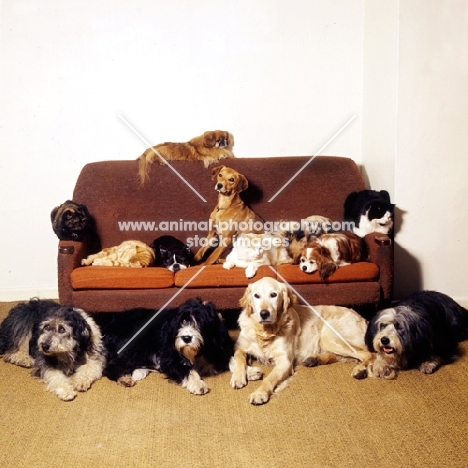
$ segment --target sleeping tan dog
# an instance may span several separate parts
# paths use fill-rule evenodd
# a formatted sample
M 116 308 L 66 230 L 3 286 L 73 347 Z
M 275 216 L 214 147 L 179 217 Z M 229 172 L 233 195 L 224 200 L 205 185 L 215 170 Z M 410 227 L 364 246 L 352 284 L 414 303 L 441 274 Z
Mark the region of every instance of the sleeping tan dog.
M 224 166 L 219 166 L 212 169 L 212 179 L 215 180 L 215 190 L 218 191 L 218 201 L 217 205 L 210 215 L 210 222 L 211 230 L 208 232 L 205 244 L 197 252 L 194 257 L 195 262 L 199 263 L 213 244 L 218 239 L 217 245 L 202 264 L 207 265 L 212 264 L 218 261 L 228 248 L 232 247 L 234 237 L 243 232 L 255 232 L 259 233 L 264 232 L 263 220 L 245 204 L 240 197 L 240 193 L 248 188 L 248 180 L 244 175 L 231 168 Z
M 232 148 L 234 143 L 232 135 L 229 132 L 220 130 L 206 132 L 202 135 L 196 137 L 187 142 L 179 143 L 165 142 L 149 148 L 138 158 L 139 164 L 139 173 L 140 185 L 144 186 L 148 179 L 148 164 L 158 163 L 162 165 L 165 164 L 165 160 L 185 160 L 190 161 L 203 160 L 206 168 L 212 163 L 227 158 L 233 158 Z M 163 159 L 160 158 L 157 153 L 161 155 Z
M 313 306 L 316 313 L 308 306 L 297 305 L 295 296 L 288 286 L 272 278 L 265 277 L 248 286 L 240 302 L 243 309 L 239 317 L 240 334 L 235 346 L 235 352 L 230 364 L 232 375 L 230 384 L 235 389 L 240 389 L 247 385 L 248 380 L 259 380 L 264 375 L 259 367 L 251 367 L 247 357 L 253 357 L 263 364 L 274 366 L 270 373 L 250 396 L 249 400 L 251 404 L 260 405 L 268 402 L 276 387 L 293 374 L 295 363 L 301 363 L 307 366 L 313 366 L 342 361 L 356 360 L 361 362 L 353 370 L 352 375 L 356 378 L 363 378 L 367 376 L 367 368 L 374 358 L 374 354 L 368 352 L 364 340 L 367 323 L 358 313 L 351 309 L 335 306 Z M 322 321 L 317 312 L 326 322 Z

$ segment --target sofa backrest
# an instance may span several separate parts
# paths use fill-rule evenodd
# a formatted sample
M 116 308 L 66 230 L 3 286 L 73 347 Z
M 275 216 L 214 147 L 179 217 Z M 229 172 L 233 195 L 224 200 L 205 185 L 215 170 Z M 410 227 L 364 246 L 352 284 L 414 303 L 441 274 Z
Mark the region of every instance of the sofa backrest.
M 207 221 L 217 202 L 217 195 L 211 175 L 212 168 L 222 165 L 232 167 L 246 176 L 249 181 L 249 188 L 241 194 L 245 203 L 266 221 L 294 220 L 299 221 L 311 215 L 323 215 L 337 222 L 343 220 L 343 206 L 346 196 L 353 191 L 365 189 L 365 183 L 356 163 L 349 158 L 329 156 L 312 157 L 234 158 L 204 168 L 203 162 L 171 161 L 171 167 L 156 165 L 149 166 L 150 179 L 144 188 L 138 187 L 138 161 L 105 161 L 90 163 L 83 167 L 75 186 L 73 200 L 78 203 L 86 205 L 95 223 L 95 228 L 102 248 L 120 244 L 123 240 L 136 239 L 149 243 L 159 236 L 169 234 L 185 242 L 206 236 Z

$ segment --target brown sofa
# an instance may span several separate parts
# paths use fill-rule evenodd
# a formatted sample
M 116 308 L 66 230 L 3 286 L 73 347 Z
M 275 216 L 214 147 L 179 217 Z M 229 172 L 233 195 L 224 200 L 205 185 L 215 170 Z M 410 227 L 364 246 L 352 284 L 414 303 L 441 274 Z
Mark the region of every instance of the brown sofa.
M 150 182 L 143 188 L 139 188 L 137 176 L 137 160 L 127 161 L 104 161 L 87 164 L 80 173 L 73 194 L 73 201 L 87 206 L 94 223 L 93 231 L 85 242 L 60 241 L 58 252 L 58 285 L 60 302 L 65 305 L 80 307 L 90 312 L 119 311 L 134 307 L 159 308 L 166 305 L 177 306 L 188 298 L 196 296 L 214 302 L 219 309 L 239 308 L 239 301 L 247 284 L 266 275 L 286 280 L 308 303 L 356 306 L 363 304 L 379 305 L 391 299 L 393 284 L 393 246 L 390 238 L 381 234 L 370 234 L 365 239 L 369 254 L 369 261 L 342 267 L 325 282 L 316 274 L 304 274 L 297 265 L 280 265 L 276 271 L 266 266 L 261 267 L 254 278 L 247 280 L 244 269 L 225 270 L 220 264 L 205 267 L 197 266 L 174 273 L 164 268 L 152 267 L 141 269 L 137 268 L 80 266 L 81 259 L 105 247 L 115 246 L 127 239 L 139 239 L 149 244 L 157 237 L 168 234 L 193 244 L 192 251 L 197 252 L 196 240 L 206 236 L 208 218 L 218 199 L 211 176 L 212 166 L 206 169 L 201 162 L 174 161 L 172 167 L 156 165 L 150 167 Z M 312 158 L 304 157 L 237 158 L 222 163 L 243 173 L 249 179 L 249 188 L 242 193 L 243 200 L 268 223 L 286 219 L 299 221 L 311 215 L 323 215 L 336 222 L 343 221 L 343 202 L 350 192 L 365 189 L 365 184 L 357 165 L 349 158 L 326 156 Z M 152 222 L 157 229 L 150 230 L 151 225 L 130 228 L 129 222 Z

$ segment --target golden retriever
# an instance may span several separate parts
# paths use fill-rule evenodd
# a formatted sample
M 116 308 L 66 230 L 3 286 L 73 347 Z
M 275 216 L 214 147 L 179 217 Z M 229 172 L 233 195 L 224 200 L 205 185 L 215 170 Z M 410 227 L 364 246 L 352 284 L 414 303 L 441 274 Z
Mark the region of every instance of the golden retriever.
M 81 265 L 107 266 L 137 267 L 138 268 L 150 266 L 155 260 L 155 254 L 153 249 L 143 242 L 136 240 L 128 240 L 123 242 L 118 246 L 106 248 L 96 254 L 89 255 L 86 259 L 82 259 Z
M 192 139 L 188 142 L 179 143 L 165 142 L 149 148 L 138 158 L 139 164 L 139 174 L 140 186 L 144 186 L 149 179 L 148 172 L 148 164 L 158 163 L 164 165 L 166 160 L 182 160 L 193 161 L 202 160 L 205 167 L 222 159 L 233 158 L 232 148 L 234 143 L 232 135 L 229 132 L 221 130 L 208 131 L 203 134 Z M 161 155 L 163 159 L 158 156 Z
M 249 400 L 251 404 L 260 405 L 268 402 L 276 387 L 293 374 L 295 363 L 301 363 L 309 367 L 341 361 L 357 360 L 361 362 L 353 369 L 352 376 L 359 379 L 367 377 L 368 367 L 374 359 L 374 354 L 368 351 L 364 341 L 367 325 L 367 321 L 352 309 L 336 306 L 317 306 L 311 307 L 296 304 L 296 297 L 287 285 L 269 277 L 265 277 L 249 285 L 240 301 L 243 308 L 238 320 L 240 331 L 235 347 L 235 352 L 230 364 L 232 374 L 230 384 L 235 389 L 240 389 L 247 385 L 248 380 L 260 380 L 263 376 L 261 368 L 250 366 L 249 357 L 253 357 L 265 365 L 274 365 L 273 369 L 250 396 Z
M 194 257 L 195 262 L 201 262 L 208 250 L 216 244 L 217 245 L 202 264 L 209 265 L 217 262 L 220 258 L 233 244 L 234 237 L 243 232 L 255 232 L 260 233 L 264 232 L 264 223 L 263 219 L 247 206 L 244 203 L 239 194 L 248 188 L 248 180 L 244 175 L 233 169 L 225 166 L 219 166 L 212 169 L 212 179 L 216 181 L 214 189 L 218 192 L 218 202 L 210 216 L 210 230 L 204 243 L 197 252 Z

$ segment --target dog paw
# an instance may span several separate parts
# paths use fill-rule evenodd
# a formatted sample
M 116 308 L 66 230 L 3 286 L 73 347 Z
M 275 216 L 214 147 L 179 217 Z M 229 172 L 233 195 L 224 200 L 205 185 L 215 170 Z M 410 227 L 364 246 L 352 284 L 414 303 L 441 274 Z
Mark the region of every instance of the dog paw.
M 436 371 L 438 367 L 438 363 L 433 361 L 425 361 L 427 362 L 423 362 L 419 367 L 419 371 L 425 374 L 431 374 L 435 372 L 435 369 Z
M 263 372 L 259 367 L 249 366 L 247 369 L 247 378 L 249 381 L 253 381 L 260 380 L 263 378 Z
M 23 351 L 19 351 L 12 354 L 5 354 L 4 357 L 4 361 L 19 366 L 27 368 L 31 368 L 34 366 L 35 360 L 27 353 L 21 352 Z
M 391 366 L 374 363 L 371 370 L 371 375 L 374 377 L 390 380 L 395 379 L 397 374 L 396 375 L 396 370 L 392 367 Z
M 77 378 L 75 378 L 73 386 L 76 391 L 83 392 L 87 391 L 91 386 L 94 380 L 89 378 L 84 377 Z
M 124 375 L 118 378 L 117 383 L 125 387 L 133 387 L 136 383 L 133 379 L 131 375 L 127 374 L 128 375 Z
M 54 392 L 58 397 L 60 399 L 64 401 L 71 401 L 75 398 L 77 394 L 76 393 L 73 389 L 72 387 L 61 387 L 53 390 Z
M 142 369 L 135 369 L 132 374 L 132 379 L 135 381 L 141 380 L 147 377 L 147 375 L 151 372 L 150 369 L 140 368 Z
M 260 405 L 264 404 L 268 402 L 270 398 L 270 395 L 265 391 L 261 390 L 257 390 L 251 394 L 249 398 L 249 402 L 254 405 Z
M 209 392 L 209 388 L 205 382 L 203 381 L 193 385 L 188 385 L 187 388 L 191 394 L 198 395 L 203 395 L 208 393 Z
M 235 264 L 229 261 L 225 261 L 222 265 L 224 269 L 230 269 L 234 268 Z
M 368 377 L 368 371 L 366 367 L 360 364 L 359 363 L 352 371 L 351 376 L 354 378 L 359 380 L 364 379 Z
M 319 365 L 320 364 L 318 358 L 316 357 L 309 357 L 304 360 L 303 365 L 307 367 L 315 367 Z
M 231 387 L 235 389 L 240 389 L 246 386 L 247 384 L 247 379 L 245 375 L 240 376 L 238 375 L 233 375 L 231 378 L 230 383 Z
M 209 392 L 209 388 L 208 386 L 195 371 L 191 371 L 187 377 L 181 382 L 182 387 L 186 388 L 191 394 L 198 395 L 203 395 Z
M 257 268 L 254 266 L 250 265 L 246 268 L 245 273 L 247 278 L 250 278 L 254 277 L 257 271 Z

